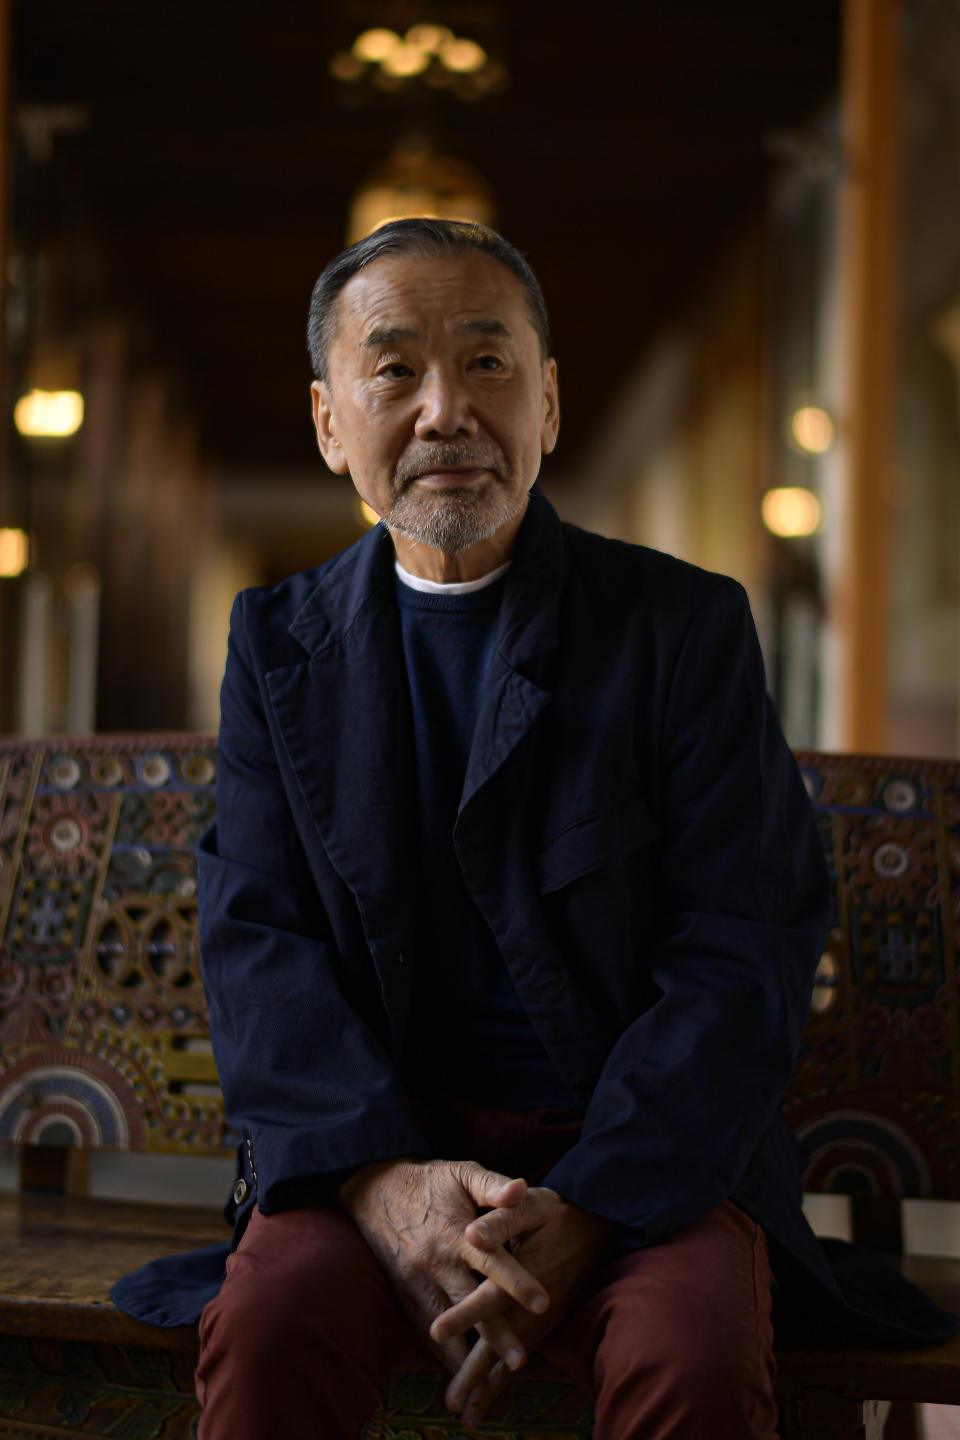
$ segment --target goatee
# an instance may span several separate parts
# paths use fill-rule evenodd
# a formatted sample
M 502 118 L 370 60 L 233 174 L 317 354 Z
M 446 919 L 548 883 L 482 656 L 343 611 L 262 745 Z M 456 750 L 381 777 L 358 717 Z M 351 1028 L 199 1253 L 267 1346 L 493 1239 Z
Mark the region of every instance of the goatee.
M 457 554 L 486 539 L 523 513 L 528 497 L 525 491 L 519 494 L 507 487 L 502 478 L 506 458 L 498 451 L 483 452 L 468 446 L 448 445 L 435 447 L 408 458 L 395 477 L 395 487 L 399 492 L 389 512 L 383 515 L 382 522 L 388 530 L 448 555 Z M 478 484 L 457 486 L 452 474 L 450 486 L 439 490 L 418 491 L 415 482 L 418 476 L 431 470 L 456 466 L 474 466 L 487 469 L 490 474 Z

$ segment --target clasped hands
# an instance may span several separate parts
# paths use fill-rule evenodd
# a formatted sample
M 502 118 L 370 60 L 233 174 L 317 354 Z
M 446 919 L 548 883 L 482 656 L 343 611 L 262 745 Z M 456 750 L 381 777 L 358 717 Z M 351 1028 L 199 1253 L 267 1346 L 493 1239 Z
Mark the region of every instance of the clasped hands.
M 417 1160 L 399 1159 L 363 1167 L 342 1187 L 339 1198 L 388 1274 L 410 1318 L 454 1375 L 444 1394 L 447 1407 L 458 1412 L 467 1428 L 477 1424 L 514 1372 L 523 1367 L 530 1349 L 561 1321 L 601 1258 L 611 1223 L 564 1201 L 553 1191 L 495 1173 L 472 1161 Z M 479 1336 L 471 1348 L 466 1337 L 471 1329 Z

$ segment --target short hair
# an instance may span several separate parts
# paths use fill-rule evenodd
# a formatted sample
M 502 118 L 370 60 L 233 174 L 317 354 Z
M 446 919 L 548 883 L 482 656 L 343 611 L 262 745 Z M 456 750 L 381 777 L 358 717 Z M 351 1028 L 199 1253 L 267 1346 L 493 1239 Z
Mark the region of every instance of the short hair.
M 336 301 L 347 282 L 364 267 L 383 256 L 413 254 L 437 258 L 462 251 L 476 250 L 486 254 L 506 267 L 519 279 L 524 289 L 530 318 L 539 339 L 542 360 L 550 354 L 549 320 L 541 288 L 527 260 L 513 245 L 496 232 L 477 223 L 420 217 L 389 221 L 342 252 L 324 268 L 313 289 L 307 323 L 307 345 L 314 376 L 327 382 L 330 350 L 336 331 Z

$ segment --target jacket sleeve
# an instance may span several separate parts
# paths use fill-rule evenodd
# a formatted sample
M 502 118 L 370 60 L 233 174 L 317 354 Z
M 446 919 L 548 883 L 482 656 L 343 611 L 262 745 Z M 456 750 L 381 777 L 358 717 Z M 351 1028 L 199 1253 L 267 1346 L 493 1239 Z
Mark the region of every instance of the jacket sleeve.
M 234 603 L 221 703 L 216 824 L 203 836 L 198 849 L 200 943 L 215 1057 L 230 1124 L 249 1141 L 260 1206 L 266 1213 L 300 1204 L 330 1202 L 344 1179 L 361 1164 L 402 1154 L 430 1155 L 430 1147 L 415 1121 L 385 1046 L 345 995 L 344 968 L 291 812 L 266 717 L 260 686 L 249 652 L 244 593 Z
M 746 595 L 736 583 L 719 579 L 687 627 L 669 675 L 659 727 L 659 862 L 656 871 L 659 902 L 645 959 L 659 996 L 621 1035 L 607 1059 L 588 1107 L 580 1140 L 543 1181 L 569 1200 L 629 1227 L 631 1245 L 656 1243 L 732 1195 L 769 1127 L 782 1124 L 777 1114 L 801 1041 L 829 911 L 827 875 L 808 797 L 765 688 L 762 659 Z

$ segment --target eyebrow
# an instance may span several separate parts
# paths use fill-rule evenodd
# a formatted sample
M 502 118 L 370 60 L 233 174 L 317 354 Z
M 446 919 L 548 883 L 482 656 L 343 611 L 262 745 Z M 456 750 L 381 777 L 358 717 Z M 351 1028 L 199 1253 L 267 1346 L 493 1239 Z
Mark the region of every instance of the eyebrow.
M 397 340 L 415 338 L 416 332 L 409 327 L 395 326 L 387 326 L 374 329 L 360 342 L 359 348 L 370 349 L 396 342 Z
M 383 326 L 373 329 L 360 343 L 359 349 L 373 349 L 399 341 L 418 338 L 418 332 L 410 327 L 402 326 Z M 504 322 L 494 317 L 478 317 L 460 321 L 455 328 L 459 333 L 509 337 L 511 332 Z
M 480 317 L 473 319 L 469 319 L 459 323 L 456 328 L 459 332 L 477 334 L 509 337 L 510 333 L 509 329 L 504 322 L 494 317 Z

